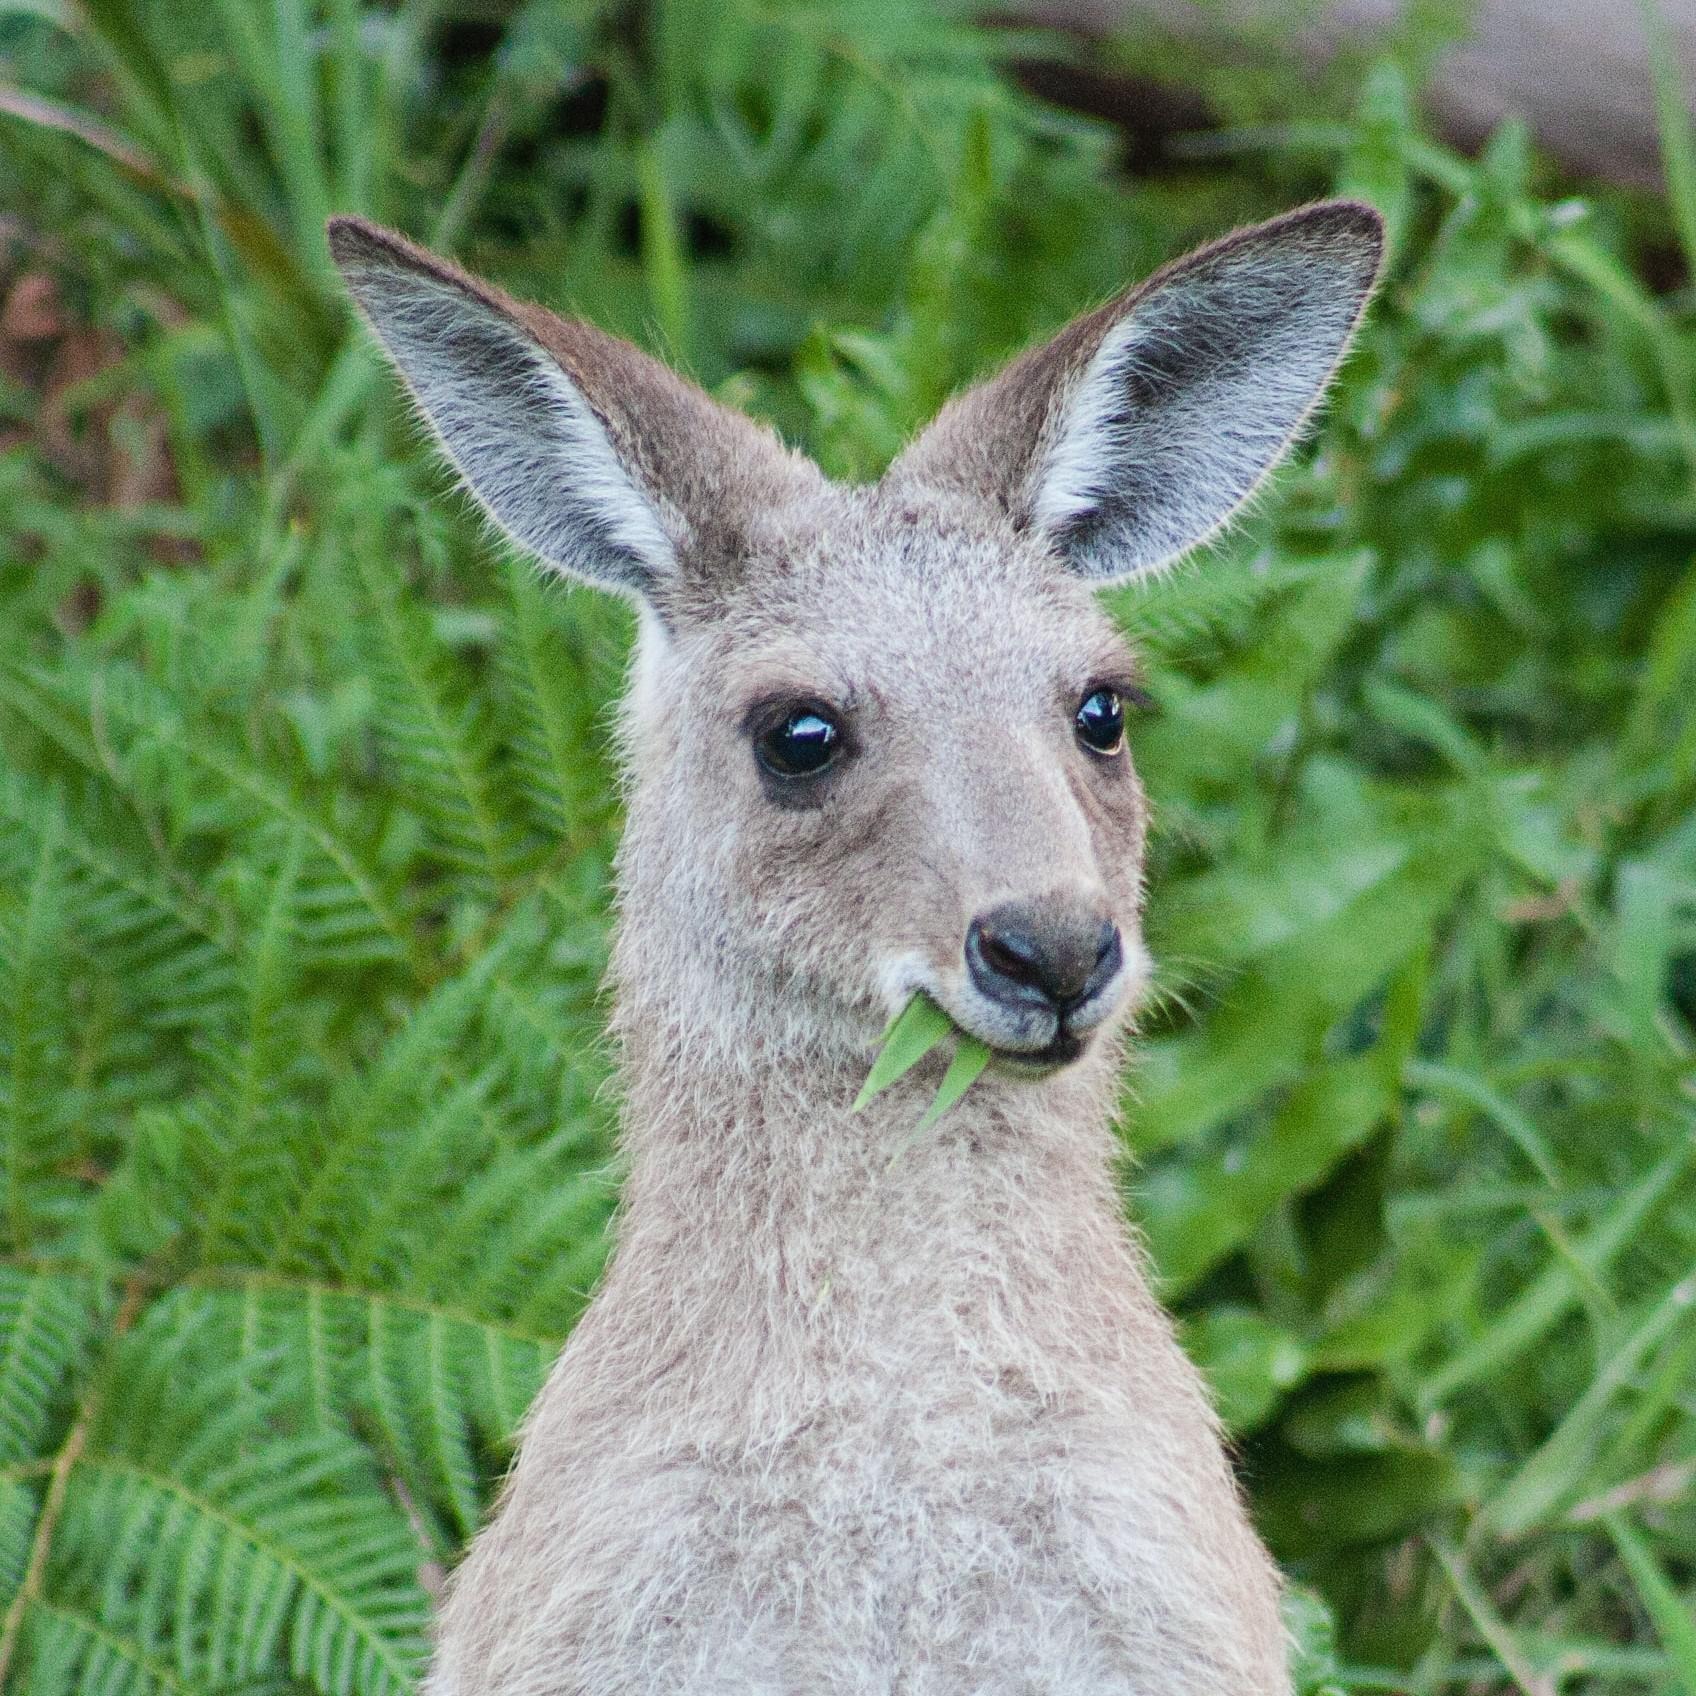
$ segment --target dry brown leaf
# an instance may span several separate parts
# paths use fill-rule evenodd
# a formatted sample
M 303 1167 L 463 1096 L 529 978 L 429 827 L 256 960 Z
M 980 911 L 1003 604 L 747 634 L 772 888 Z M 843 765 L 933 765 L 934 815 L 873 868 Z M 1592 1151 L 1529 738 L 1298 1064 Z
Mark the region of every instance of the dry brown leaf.
M 34 342 L 53 338 L 63 333 L 66 324 L 56 280 L 49 272 L 31 271 L 24 274 L 12 285 L 0 310 L 0 337 L 10 341 Z
M 123 351 L 113 335 L 94 328 L 77 327 L 60 340 L 46 373 L 37 420 L 37 439 L 45 457 L 65 475 L 88 488 L 103 489 L 111 407 L 109 403 L 84 411 L 73 404 L 75 389 L 117 361 Z

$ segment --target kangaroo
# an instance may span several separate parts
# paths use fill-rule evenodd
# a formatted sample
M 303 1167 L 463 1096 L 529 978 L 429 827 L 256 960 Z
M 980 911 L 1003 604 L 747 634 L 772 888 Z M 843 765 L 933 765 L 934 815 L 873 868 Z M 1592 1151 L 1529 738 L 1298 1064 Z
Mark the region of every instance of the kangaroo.
M 620 727 L 628 800 L 612 970 L 627 1178 L 610 1269 L 532 1408 L 505 1493 L 450 1586 L 427 1687 L 433 1696 L 1266 1696 L 1289 1691 L 1277 1574 L 1248 1522 L 1200 1376 L 1181 1353 L 1123 1213 L 1111 1119 L 1126 1032 L 1150 969 L 1140 930 L 1146 803 L 1125 742 L 1138 667 L 1094 591 L 1156 571 L 1224 525 L 1289 447 L 1341 360 L 1377 278 L 1383 231 L 1368 206 L 1335 200 L 1238 232 L 1167 267 L 948 404 L 874 485 L 847 487 L 631 345 L 511 298 L 371 223 L 332 220 L 330 249 L 356 301 L 466 485 L 499 529 L 545 566 L 632 598 L 639 626 Z M 952 1112 L 915 1138 L 942 1062 L 927 1060 L 857 1113 L 850 1110 L 887 1022 L 920 991 L 993 1051 L 993 1063 Z

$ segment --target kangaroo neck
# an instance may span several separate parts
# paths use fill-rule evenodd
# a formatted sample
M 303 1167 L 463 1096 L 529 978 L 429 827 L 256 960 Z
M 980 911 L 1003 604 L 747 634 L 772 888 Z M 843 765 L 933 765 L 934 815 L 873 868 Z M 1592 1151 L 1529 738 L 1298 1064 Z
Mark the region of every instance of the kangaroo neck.
M 713 1356 L 747 1362 L 751 1336 L 807 1372 L 829 1357 L 860 1371 L 870 1358 L 968 1361 L 984 1346 L 1045 1371 L 1070 1352 L 1119 1354 L 1149 1298 L 1114 1181 L 1115 1147 L 1106 1109 L 1112 1057 L 1037 1081 L 988 1072 L 937 1125 L 918 1128 L 940 1077 L 942 1056 L 931 1057 L 856 1113 L 852 1108 L 869 1058 L 846 1049 L 785 1050 L 772 1041 L 711 1054 L 696 1034 L 622 1021 L 625 1034 L 625 1147 L 629 1169 L 616 1254 L 605 1297 L 609 1305 L 625 1302 L 690 1346 L 703 1367 Z

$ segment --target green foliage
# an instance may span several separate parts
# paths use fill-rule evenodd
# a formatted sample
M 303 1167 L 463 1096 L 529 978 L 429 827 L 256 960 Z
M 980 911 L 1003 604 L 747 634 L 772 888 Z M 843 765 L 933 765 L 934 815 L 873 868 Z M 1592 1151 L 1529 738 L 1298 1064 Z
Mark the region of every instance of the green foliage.
M 928 997 L 916 993 L 887 1028 L 872 1066 L 853 1104 L 853 1111 L 859 1111 L 876 1095 L 894 1083 L 947 1038 L 954 1028 L 946 1012 Z
M 1409 77 L 1433 44 L 1414 38 L 1303 122 L 1200 137 L 1184 165 L 1128 183 L 1107 132 L 1026 98 L 1002 67 L 1055 45 L 917 7 L 654 4 L 643 11 L 558 0 L 489 7 L 86 3 L 5 12 L 4 209 L 79 321 L 110 334 L 116 360 L 51 400 L 84 443 L 159 420 L 175 491 L 108 503 L 41 427 L 42 393 L 4 366 L 0 561 L 0 1683 L 31 1692 L 404 1689 L 415 1679 L 430 1591 L 491 1498 L 524 1408 L 597 1277 L 616 1188 L 599 995 L 618 807 L 605 727 L 628 636 L 622 612 L 494 559 L 415 442 L 334 295 L 319 234 L 327 208 L 372 212 L 667 353 L 847 474 L 864 474 L 970 373 L 1195 240 L 1330 187 L 1369 195 L 1392 217 L 1394 268 L 1317 445 L 1228 544 L 1115 605 L 1144 650 L 1160 710 L 1133 737 L 1157 809 L 1149 910 L 1159 994 L 1124 1101 L 1129 1196 L 1192 1348 L 1215 1379 L 1264 1531 L 1314 1595 L 1295 1604 L 1305 1690 L 1689 1691 L 1696 1566 L 1696 567 L 1696 340 L 1687 279 L 1656 293 L 1692 223 L 1689 135 L 1668 133 L 1676 201 L 1563 193 L 1513 128 L 1465 160 L 1419 127 Z M 1257 84 L 1220 109 L 1254 120 L 1276 105 Z M 1662 110 L 1681 108 L 1662 54 Z
M 894 1082 L 950 1036 L 955 1038 L 955 1049 L 932 1101 L 917 1123 L 916 1130 L 927 1130 L 959 1101 L 988 1065 L 991 1055 L 986 1044 L 955 1028 L 946 1013 L 926 996 L 916 993 L 889 1027 L 852 1110 L 858 1111 L 874 1096 Z
M 916 993 L 891 1023 L 851 1109 L 855 1112 L 952 1036 L 955 1046 L 932 1100 L 890 1159 L 891 1167 L 961 1099 L 988 1066 L 992 1055 L 986 1043 L 955 1027 L 948 1015 L 926 995 Z

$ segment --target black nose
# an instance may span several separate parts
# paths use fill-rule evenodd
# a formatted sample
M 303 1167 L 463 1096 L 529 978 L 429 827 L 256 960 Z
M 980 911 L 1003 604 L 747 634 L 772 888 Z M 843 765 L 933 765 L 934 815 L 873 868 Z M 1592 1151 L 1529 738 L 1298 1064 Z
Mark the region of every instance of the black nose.
M 1118 927 L 1097 912 L 1052 900 L 1009 902 L 978 916 L 969 926 L 964 950 L 973 982 L 983 994 L 1003 1003 L 1024 1007 L 1045 1004 L 1062 1015 L 1089 998 L 1118 971 L 1123 957 Z

